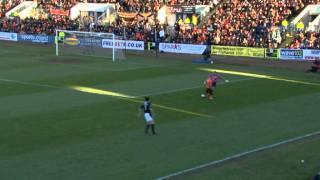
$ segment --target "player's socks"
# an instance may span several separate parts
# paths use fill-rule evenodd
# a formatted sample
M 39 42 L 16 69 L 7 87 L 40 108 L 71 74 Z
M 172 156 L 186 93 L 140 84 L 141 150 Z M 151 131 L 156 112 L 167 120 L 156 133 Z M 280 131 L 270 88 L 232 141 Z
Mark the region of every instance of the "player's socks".
M 153 123 L 151 126 L 152 133 L 155 134 L 156 134 L 155 129 L 155 127 Z
M 145 130 L 145 134 L 148 134 L 149 129 L 150 125 L 148 124 L 147 123 Z

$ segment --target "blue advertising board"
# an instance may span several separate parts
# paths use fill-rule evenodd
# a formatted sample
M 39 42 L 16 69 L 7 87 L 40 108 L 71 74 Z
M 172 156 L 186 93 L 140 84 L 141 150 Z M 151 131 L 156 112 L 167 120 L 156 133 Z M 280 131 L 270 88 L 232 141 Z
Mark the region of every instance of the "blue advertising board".
M 303 54 L 303 50 L 299 49 L 280 49 L 280 59 L 285 60 L 303 60 L 304 58 Z
M 19 34 L 18 37 L 18 41 L 28 42 L 39 43 L 53 43 L 54 41 L 54 37 L 52 36 L 43 35 L 27 34 Z

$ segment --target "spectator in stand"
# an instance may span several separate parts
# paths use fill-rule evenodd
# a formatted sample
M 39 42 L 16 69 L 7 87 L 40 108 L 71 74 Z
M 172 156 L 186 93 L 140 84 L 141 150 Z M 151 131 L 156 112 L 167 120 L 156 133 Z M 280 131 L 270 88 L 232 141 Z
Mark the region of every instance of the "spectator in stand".
M 319 49 L 320 47 L 320 38 L 319 40 L 320 34 L 315 32 L 310 31 L 305 33 L 299 32 L 298 31 L 296 35 L 293 39 L 291 43 L 290 48 L 295 49 Z
M 14 7 L 21 3 L 21 0 L 1 0 L 0 5 L 0 19 L 4 17 L 5 17 L 5 13 L 9 11 Z
M 18 18 L 14 19 L 10 19 L 4 18 L 4 13 L 20 3 L 20 0 L 4 0 L 0 5 L 0 30 L 13 32 L 45 34 L 53 34 L 55 28 L 63 29 L 88 31 L 93 22 L 92 30 L 100 32 L 113 32 L 117 35 L 127 39 L 154 40 L 154 23 L 147 18 L 134 18 L 133 21 L 126 21 L 122 18 L 117 18 L 115 22 L 108 25 L 103 25 L 102 22 L 94 22 L 92 17 L 88 16 L 81 19 L 72 20 L 65 16 L 51 14 L 50 9 L 57 9 L 65 11 L 69 11 L 71 7 L 80 2 L 97 3 L 116 3 L 116 11 L 127 13 L 147 13 L 153 16 L 163 5 L 195 5 L 202 4 L 215 6 L 215 13 L 206 22 L 200 25 L 194 15 L 177 21 L 172 32 L 164 28 L 164 33 L 173 36 L 169 38 L 164 36 L 163 41 L 171 40 L 170 42 L 204 44 L 209 40 L 214 44 L 222 45 L 276 48 L 282 41 L 286 27 L 285 23 L 289 16 L 299 11 L 308 4 L 320 2 L 320 0 L 264 0 L 264 4 L 259 0 L 226 0 L 220 3 L 220 0 L 170 0 L 166 1 L 154 0 L 52 0 L 41 0 L 39 4 L 39 18 L 29 18 L 22 20 Z M 291 46 L 298 48 L 319 48 L 319 34 L 311 32 L 305 35 L 299 33 Z M 163 33 L 159 25 L 156 29 L 156 33 L 162 37 Z M 80 22 L 87 22 L 84 27 L 80 27 Z
M 256 47 L 268 47 L 275 48 L 281 43 L 283 34 L 281 31 L 281 22 L 288 18 L 289 15 L 302 9 L 306 5 L 300 0 L 267 0 L 262 3 L 258 0 L 254 0 L 250 1 L 246 0 L 227 0 L 219 5 L 214 16 L 211 17 L 209 27 L 213 30 L 214 44 L 223 45 L 230 45 Z

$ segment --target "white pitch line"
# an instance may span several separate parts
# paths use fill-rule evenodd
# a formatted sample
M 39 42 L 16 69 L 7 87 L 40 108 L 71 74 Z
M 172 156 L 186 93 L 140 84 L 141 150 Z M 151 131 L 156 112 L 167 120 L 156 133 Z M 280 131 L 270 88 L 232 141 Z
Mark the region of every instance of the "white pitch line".
M 67 89 L 69 88 L 60 87 L 52 85 L 46 84 L 35 83 L 23 81 L 15 80 L 0 78 L 0 81 L 7 82 L 9 82 L 19 84 L 28 85 L 32 86 L 43 87 L 59 89 Z M 199 86 L 188 87 L 184 88 L 173 89 L 166 91 L 162 91 L 154 93 L 139 95 L 134 95 L 139 97 L 148 96 L 152 96 L 156 95 L 167 94 L 176 92 L 189 90 L 198 88 L 203 87 L 199 85 Z M 228 84 L 232 83 L 254 79 L 256 78 L 242 78 L 244 79 L 233 80 L 228 83 L 222 83 L 224 84 Z
M 264 146 L 248 151 L 230 156 L 220 160 L 213 161 L 200 165 L 187 169 L 172 173 L 168 175 L 161 177 L 157 178 L 157 180 L 163 180 L 171 178 L 187 173 L 211 166 L 212 166 L 223 163 L 227 161 L 233 160 L 239 158 L 253 154 L 263 151 L 278 147 L 279 146 L 302 140 L 307 138 L 315 136 L 320 135 L 320 131 L 316 131 L 311 133 L 293 138 L 278 142 L 279 143 L 276 143 Z
M 7 82 L 15 83 L 18 84 L 27 85 L 41 87 L 53 88 L 58 89 L 62 87 L 60 87 L 46 84 L 42 84 L 29 82 L 14 80 L 0 78 L 0 81 Z
M 142 95 L 135 95 L 138 96 L 144 96 L 159 95 L 172 93 L 176 92 L 189 90 L 193 89 L 197 89 L 198 88 L 203 87 L 203 85 L 197 85 L 199 86 L 188 87 L 184 88 L 174 89 L 166 91 L 155 92 L 153 93 Z M 257 79 L 255 78 L 242 78 L 244 79 L 240 79 L 229 81 L 229 83 L 224 83 L 220 85 L 225 85 L 234 83 L 242 81 L 252 80 L 253 79 Z

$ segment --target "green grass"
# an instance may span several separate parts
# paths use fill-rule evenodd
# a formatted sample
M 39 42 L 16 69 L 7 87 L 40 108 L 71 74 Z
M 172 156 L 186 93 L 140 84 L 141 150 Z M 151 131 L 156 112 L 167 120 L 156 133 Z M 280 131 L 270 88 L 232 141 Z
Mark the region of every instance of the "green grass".
M 183 58 L 161 58 L 133 55 L 128 55 L 126 60 L 114 63 L 109 59 L 93 58 L 77 56 L 54 57 L 54 47 L 48 46 L 0 42 L 0 114 L 0 179 L 66 180 L 133 179 L 153 179 L 202 164 L 308 133 L 319 131 L 320 75 L 285 69 L 222 64 L 196 65 Z M 315 138 L 287 145 L 202 170 L 200 172 L 182 177 L 193 179 L 306 179 L 312 177 L 320 169 L 318 153 L 320 149 L 319 138 Z M 219 83 L 213 102 L 199 97 L 203 90 L 202 83 L 209 73 L 198 69 L 204 67 L 269 75 L 289 79 L 318 83 L 319 86 L 264 79 L 251 78 L 224 74 L 231 83 Z M 145 135 L 143 117 L 138 115 L 139 102 L 103 95 L 81 92 L 71 89 L 71 86 L 82 86 L 134 96 L 140 101 L 149 94 L 154 105 L 158 136 Z M 199 116 L 191 113 L 203 114 L 208 116 Z M 305 159 L 305 163 L 301 164 L 300 159 Z

